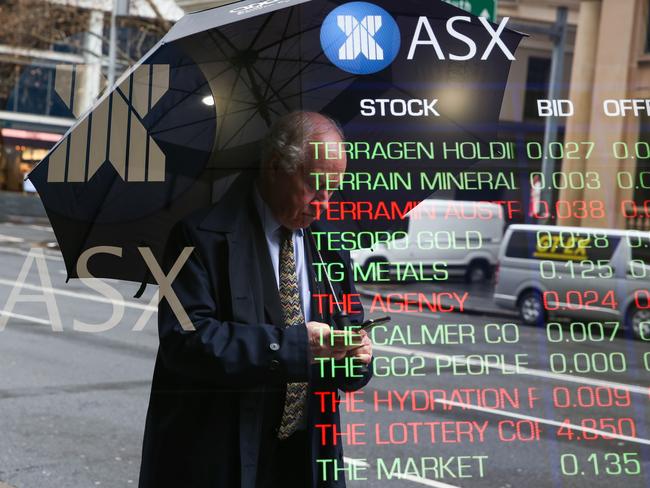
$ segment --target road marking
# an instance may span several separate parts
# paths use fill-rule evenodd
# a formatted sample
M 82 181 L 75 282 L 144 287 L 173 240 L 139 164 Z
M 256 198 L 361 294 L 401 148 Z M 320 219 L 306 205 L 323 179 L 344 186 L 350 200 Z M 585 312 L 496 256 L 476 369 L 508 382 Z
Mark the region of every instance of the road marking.
M 503 364 L 483 363 L 479 361 L 456 357 L 455 361 L 462 364 L 466 364 L 475 366 L 484 365 L 494 369 L 499 369 L 504 372 L 516 373 L 518 369 L 520 374 L 533 376 L 565 382 L 627 390 L 633 393 L 644 395 L 650 395 L 650 388 L 637 385 L 633 385 L 567 374 L 563 374 L 531 368 L 521 367 L 517 368 L 513 365 L 505 363 Z M 373 350 L 404 355 L 418 355 L 432 359 L 441 359 L 452 360 L 453 356 L 449 355 L 394 346 L 379 346 L 373 345 Z
M 0 235 L 0 242 L 6 242 L 19 243 L 24 242 L 24 239 L 22 238 L 12 236 L 1 234 Z
M 27 224 L 19 224 L 12 222 L 1 222 L 0 227 L 6 226 L 7 227 L 13 227 L 22 228 L 27 227 L 36 230 L 41 230 L 50 232 L 54 232 L 53 231 L 52 227 L 47 225 Z
M 40 318 L 33 316 L 21 314 L 0 310 L 0 315 L 8 316 L 11 318 L 15 318 L 27 321 L 28 322 L 32 322 L 37 323 L 43 325 L 52 326 L 52 322 L 49 320 Z M 131 331 L 137 331 L 134 327 Z M 138 329 L 138 331 L 142 331 L 146 329 Z
M 400 312 L 400 315 L 406 315 L 416 317 L 422 319 L 424 313 L 428 316 L 432 317 L 433 318 L 439 318 L 442 316 L 439 314 L 431 312 L 417 313 L 413 312 Z
M 51 322 L 48 320 L 35 317 L 21 314 L 17 314 L 12 312 L 8 312 L 0 309 L 0 315 L 10 316 L 8 317 L 15 318 L 30 321 L 44 325 L 51 325 Z
M 29 256 L 29 251 L 18 249 L 4 248 L 0 247 L 0 252 L 15 254 L 23 256 Z M 57 261 L 64 261 L 60 253 L 56 255 L 54 254 L 48 254 L 46 250 L 43 254 L 46 259 Z
M 31 387 L 28 386 L 5 389 L 0 389 L 0 400 L 20 398 L 35 397 L 64 394 L 74 394 L 94 392 L 123 391 L 133 389 L 138 389 L 144 387 L 151 386 L 151 379 L 143 379 L 141 380 L 133 380 L 102 382 L 79 384 L 71 384 Z
M 427 486 L 438 488 L 460 488 L 460 487 L 442 482 L 407 474 L 396 474 L 395 477 L 406 480 L 421 484 Z M 370 464 L 366 462 L 361 459 L 356 459 L 352 458 L 344 457 L 344 462 L 349 464 L 366 468 L 370 467 Z
M 123 280 L 118 279 L 102 278 L 101 279 L 102 281 L 106 283 L 113 283 L 117 284 L 122 282 Z M 66 269 L 59 269 L 61 270 L 57 270 L 58 274 L 62 275 L 67 277 L 68 273 Z M 78 278 L 73 278 L 76 279 Z
M 650 440 L 642 438 L 638 438 L 624 435 L 614 434 L 600 430 L 585 427 L 574 424 L 570 424 L 548 419 L 496 409 L 442 399 L 435 399 L 435 403 L 497 415 L 524 420 L 532 421 L 547 425 L 559 427 L 566 427 L 580 432 L 598 435 L 604 438 L 603 440 L 620 440 L 639 444 L 650 445 Z M 416 483 L 437 488 L 459 488 L 459 487 L 441 482 L 407 474 L 397 474 L 396 477 Z M 371 465 L 364 460 L 345 457 L 344 460 L 346 463 L 367 468 Z
M 650 445 L 650 439 L 640 438 L 617 434 L 596 429 L 581 426 L 574 424 L 569 424 L 558 421 L 497 409 L 458 402 L 442 399 L 433 399 L 436 403 L 474 410 L 523 420 L 527 420 L 549 425 L 560 427 L 564 426 L 573 430 L 577 430 L 583 432 L 595 434 L 606 438 L 603 440 L 611 440 L 616 439 L 639 444 Z
M 27 283 L 25 283 L 20 287 L 29 290 L 52 293 L 58 295 L 103 303 L 123 305 L 128 308 L 132 308 L 142 310 L 156 311 L 159 309 L 155 306 L 151 306 L 147 304 L 124 300 L 113 300 L 100 295 L 96 295 L 53 288 L 44 287 Z M 0 278 L 0 285 L 12 287 L 16 286 L 16 282 Z M 159 292 L 156 290 L 155 295 Z

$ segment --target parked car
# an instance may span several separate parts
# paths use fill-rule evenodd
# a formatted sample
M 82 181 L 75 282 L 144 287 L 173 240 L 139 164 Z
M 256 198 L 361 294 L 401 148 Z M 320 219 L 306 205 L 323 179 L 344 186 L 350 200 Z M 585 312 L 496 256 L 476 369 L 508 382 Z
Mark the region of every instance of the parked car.
M 504 223 L 503 211 L 500 205 L 487 202 L 440 200 L 429 199 L 422 202 L 407 215 L 407 231 L 403 232 L 394 240 L 376 245 L 373 249 L 360 249 L 352 252 L 352 260 L 362 266 L 368 266 L 372 263 L 408 263 L 443 266 L 448 276 L 463 275 L 468 282 L 479 282 L 489 279 L 497 262 L 499 247 L 503 235 Z
M 494 296 L 495 303 L 518 311 L 525 324 L 543 324 L 549 315 L 558 315 L 585 320 L 601 321 L 631 329 L 636 337 L 650 341 L 650 236 L 649 232 L 576 227 L 524 225 L 511 225 L 507 230 L 501 244 Z

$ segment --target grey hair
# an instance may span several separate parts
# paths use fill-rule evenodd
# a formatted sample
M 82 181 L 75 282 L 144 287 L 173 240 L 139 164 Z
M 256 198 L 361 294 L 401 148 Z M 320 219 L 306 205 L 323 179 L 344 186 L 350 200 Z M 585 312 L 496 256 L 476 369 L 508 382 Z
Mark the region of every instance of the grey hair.
M 340 139 L 345 140 L 342 128 L 338 122 L 328 116 L 314 112 L 295 111 L 281 117 L 275 121 L 263 140 L 261 157 L 264 164 L 271 160 L 274 155 L 278 156 L 280 165 L 287 173 L 293 173 L 306 161 L 308 154 L 308 142 L 316 136 L 322 134 L 333 128 L 338 132 Z M 324 118 L 326 123 L 317 120 L 314 114 Z

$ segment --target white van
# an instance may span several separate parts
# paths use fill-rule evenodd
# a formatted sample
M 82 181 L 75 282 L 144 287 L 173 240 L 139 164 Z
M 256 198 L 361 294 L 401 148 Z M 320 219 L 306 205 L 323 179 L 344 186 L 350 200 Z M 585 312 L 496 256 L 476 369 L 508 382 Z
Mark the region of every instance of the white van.
M 502 306 L 518 310 L 523 322 L 532 325 L 543 324 L 549 315 L 565 316 L 581 320 L 598 321 L 606 325 L 629 327 L 637 338 L 650 342 L 650 232 L 624 230 L 538 225 L 511 225 L 505 234 L 499 255 L 499 263 L 494 295 L 495 302 Z
M 351 253 L 354 263 L 366 267 L 374 263 L 383 263 L 388 262 L 394 265 L 408 264 L 421 265 L 446 270 L 445 275 L 463 275 L 468 282 L 480 282 L 490 277 L 497 262 L 498 253 L 504 229 L 504 217 L 502 207 L 497 204 L 486 202 L 439 200 L 430 199 L 422 202 L 407 214 L 408 223 L 407 231 L 393 233 L 394 240 L 378 244 L 374 248 L 356 250 Z

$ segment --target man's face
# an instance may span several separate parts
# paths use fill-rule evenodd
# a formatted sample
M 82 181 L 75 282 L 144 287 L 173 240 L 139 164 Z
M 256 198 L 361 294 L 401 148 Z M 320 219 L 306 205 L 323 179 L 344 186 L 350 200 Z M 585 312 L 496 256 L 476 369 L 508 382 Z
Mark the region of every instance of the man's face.
M 325 152 L 322 145 L 318 153 L 319 159 L 314 158 L 315 153 L 312 145 L 308 145 L 308 160 L 292 174 L 281 170 L 276 171 L 271 191 L 276 204 L 275 212 L 277 220 L 284 226 L 291 229 L 306 228 L 316 219 L 316 209 L 315 202 L 327 202 L 330 198 L 341 174 L 345 173 L 346 165 L 346 154 L 338 154 L 338 150 L 330 151 L 329 158 L 325 158 Z M 309 142 L 323 141 L 321 142 L 336 143 L 330 147 L 338 149 L 338 142 L 342 142 L 336 130 L 333 129 L 312 138 Z M 324 186 L 325 176 L 320 177 L 320 185 L 317 185 L 317 177 L 312 173 L 335 173 L 330 177 L 328 184 L 329 190 Z

